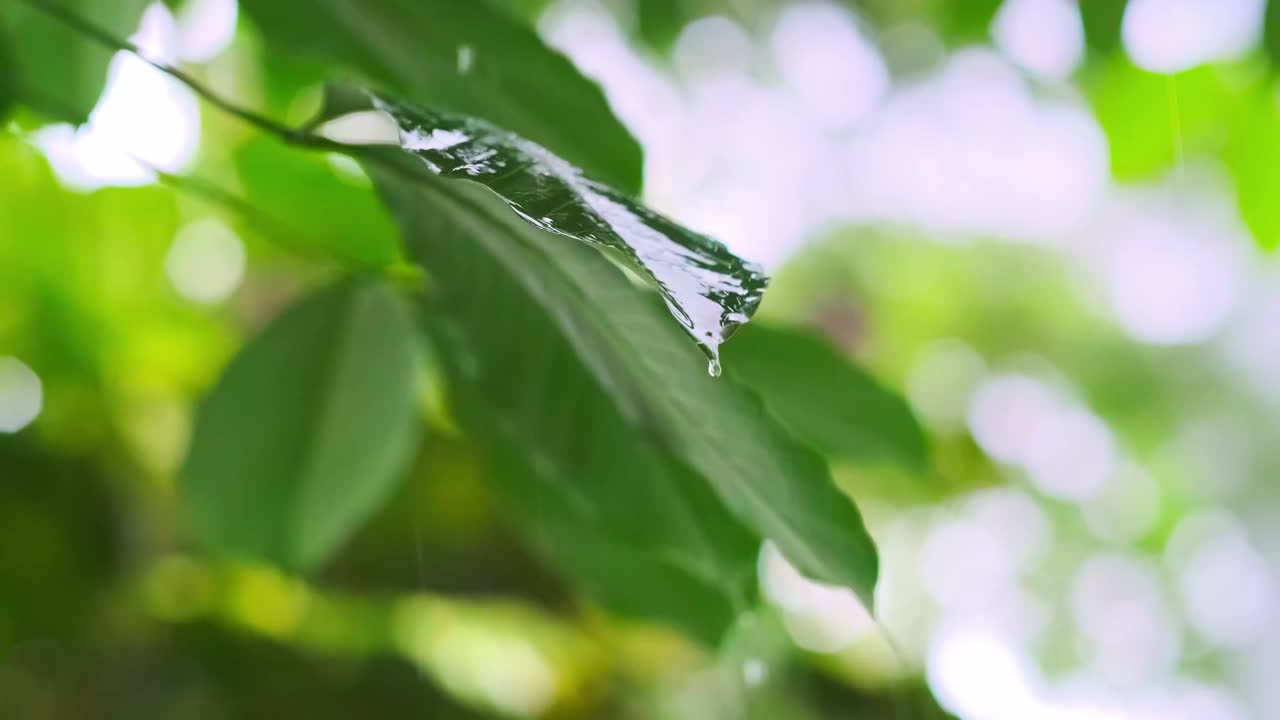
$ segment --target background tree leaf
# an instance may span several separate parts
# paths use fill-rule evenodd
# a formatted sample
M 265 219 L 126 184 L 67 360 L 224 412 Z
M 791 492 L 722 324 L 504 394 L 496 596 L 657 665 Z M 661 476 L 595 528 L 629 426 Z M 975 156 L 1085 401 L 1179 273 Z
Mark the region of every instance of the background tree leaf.
M 665 52 L 673 46 L 679 34 L 688 23 L 696 17 L 685 0 L 649 0 L 635 3 L 636 29 L 640 37 L 653 48 Z
M 341 71 L 354 71 L 407 97 L 445 109 L 481 116 L 554 150 L 601 181 L 632 193 L 639 191 L 643 162 L 638 144 L 613 116 L 600 89 L 581 75 L 567 59 L 544 45 L 530 28 L 486 0 L 244 0 L 241 7 L 258 24 L 272 48 L 283 47 L 332 63 Z
M 501 197 L 518 215 L 536 227 L 615 251 L 657 286 L 672 314 L 715 363 L 720 344 L 756 311 L 768 279 L 758 267 L 737 257 L 716 239 L 690 231 L 608 187 L 583 177 L 579 170 L 538 145 L 479 120 L 403 104 L 377 96 L 370 97 L 374 107 L 389 114 L 398 123 L 401 148 L 421 159 L 432 171 L 448 178 L 470 180 L 484 185 Z
M 630 283 L 611 262 L 590 247 L 553 236 L 521 220 L 487 189 L 434 176 L 417 157 L 394 148 L 375 148 L 378 160 L 365 163 L 404 231 L 409 253 L 438 280 L 436 334 L 459 377 L 482 388 L 485 401 L 476 406 L 542 421 L 526 448 L 574 467 L 574 454 L 617 451 L 612 444 L 567 436 L 570 430 L 541 415 L 550 402 L 581 409 L 581 394 L 547 383 L 546 370 L 575 358 L 593 382 L 580 385 L 610 404 L 610 421 L 623 420 L 631 427 L 624 435 L 658 450 L 708 483 L 735 517 L 762 538 L 772 538 L 797 567 L 814 578 L 854 588 L 869 604 L 877 573 L 877 553 L 854 505 L 836 489 L 821 458 L 795 441 L 767 413 L 758 397 L 732 380 L 707 377 L 701 358 L 646 292 Z M 577 483 L 599 483 L 600 476 L 574 476 Z M 520 437 L 520 427 L 508 416 L 513 436 Z
M 857 463 L 895 462 L 911 470 L 921 470 L 929 464 L 926 435 L 904 399 L 886 388 L 820 337 L 805 331 L 753 323 L 742 330 L 726 348 L 725 361 L 732 374 L 761 395 L 767 406 L 797 438 L 804 440 L 831 457 Z
M 19 71 L 19 87 L 29 88 L 58 103 L 59 109 L 76 115 L 58 119 L 79 122 L 85 121 L 102 92 L 109 63 L 114 53 L 93 40 L 83 36 L 47 14 L 30 6 L 23 0 L 8 0 L 0 5 L 0 23 L 7 25 L 13 44 L 14 61 Z M 128 38 L 137 28 L 149 0 L 47 0 L 121 38 Z
M 991 24 L 1003 0 L 966 0 L 962 2 L 945 2 L 940 4 L 941 11 L 938 23 L 944 37 L 949 45 L 960 46 L 989 41 Z
M 6 28 L 0 23 L 0 123 L 5 122 L 17 100 L 18 70 Z
M 1128 0 L 1077 0 L 1087 45 L 1103 54 L 1109 54 L 1116 48 L 1120 46 L 1123 20 Z
M 1265 89 L 1254 94 L 1247 106 L 1237 117 L 1224 156 L 1235 185 L 1237 200 L 1241 213 L 1259 246 L 1270 251 L 1280 245 L 1280 207 L 1274 202 L 1280 190 L 1280 176 L 1275 171 L 1280 159 L 1280 114 L 1275 103 L 1274 86 L 1269 84 Z
M 1113 176 L 1119 181 L 1130 182 L 1148 178 L 1173 166 L 1179 152 L 1189 155 L 1203 150 L 1220 151 L 1221 139 L 1227 136 L 1232 117 L 1241 105 L 1241 92 L 1219 68 L 1204 65 L 1173 75 L 1153 73 L 1137 67 L 1120 54 L 1111 58 L 1091 75 L 1089 93 L 1093 110 L 1108 139 Z M 1170 108 L 1176 95 L 1176 114 Z
M 199 412 L 181 483 L 188 518 L 196 536 L 213 549 L 232 555 L 270 561 L 290 569 L 307 570 L 323 562 L 394 490 L 407 469 L 418 439 L 413 327 L 401 302 L 380 284 L 353 281 L 317 293 L 285 311 L 233 360 Z
M 386 268 L 402 259 L 398 230 L 390 220 L 371 188 L 371 183 L 355 163 L 344 156 L 326 156 L 297 152 L 271 137 L 263 136 L 238 148 L 235 160 L 240 183 L 246 196 L 259 207 L 268 208 L 272 216 L 286 223 L 305 246 L 294 249 L 301 253 L 320 251 L 354 266 L 372 269 Z
M 1274 0 L 1268 0 L 1264 18 L 1263 39 L 1263 48 L 1273 69 L 1280 63 L 1280 1 Z

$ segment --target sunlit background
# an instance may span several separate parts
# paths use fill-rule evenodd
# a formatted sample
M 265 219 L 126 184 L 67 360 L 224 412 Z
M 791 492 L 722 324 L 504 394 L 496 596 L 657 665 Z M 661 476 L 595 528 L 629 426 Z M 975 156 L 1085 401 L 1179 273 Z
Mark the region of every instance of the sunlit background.
M 800 1 L 693 20 L 660 49 L 641 43 L 627 2 L 560 0 L 540 14 L 539 32 L 597 82 L 645 150 L 645 200 L 777 273 L 761 314 L 818 327 L 905 396 L 931 432 L 936 469 L 930 477 L 837 465 L 836 477 L 861 505 L 884 557 L 876 621 L 850 593 L 805 581 L 770 544 L 760 552 L 761 587 L 792 644 L 833 681 L 875 694 L 921 674 L 943 708 L 962 720 L 1263 720 L 1280 717 L 1280 490 L 1272 482 L 1280 462 L 1280 268 L 1262 248 L 1280 243 L 1280 183 L 1280 101 L 1260 52 L 1265 0 L 1130 0 L 1114 53 L 1093 53 L 1072 0 L 1005 0 L 980 36 L 954 43 L 923 10 L 857 14 L 846 4 Z M 193 403 L 237 344 L 290 296 L 290 257 L 220 209 L 158 184 L 152 170 L 213 176 L 243 196 L 258 197 L 238 155 L 255 137 L 137 58 L 120 53 L 88 124 L 23 128 L 2 144 L 4 173 L 26 188 L 0 203 L 18 203 L 42 187 L 44 161 L 65 189 L 66 237 L 93 234 L 77 249 L 25 250 L 20 226 L 0 219 L 0 433 L 37 434 L 50 448 L 104 457 L 91 491 L 107 500 L 66 500 L 83 480 L 76 461 L 49 473 L 52 488 L 35 500 L 1 489 L 0 521 L 22 547 L 0 548 L 0 568 L 16 563 L 0 594 L 24 594 L 27 581 L 85 596 L 53 603 L 93 629 L 55 631 L 39 642 L 45 610 L 16 599 L 0 617 L 0 649 L 13 637 L 34 660 L 0 668 L 0 684 L 60 716 L 57 679 L 38 670 L 80 642 L 158 657 L 174 629 L 204 622 L 324 658 L 398 657 L 416 667 L 435 692 L 477 712 L 522 717 L 563 716 L 619 676 L 647 690 L 642 717 L 723 717 L 709 656 L 657 631 L 634 629 L 602 642 L 600 626 L 575 624 L 510 590 L 548 580 L 510 560 L 469 579 L 421 555 L 478 545 L 471 561 L 510 552 L 464 442 L 441 436 L 436 471 L 463 479 L 443 489 L 419 484 L 340 561 L 336 586 L 314 586 L 264 568 L 209 565 L 172 538 L 172 476 L 189 434 Z M 315 90 L 281 98 L 256 67 L 263 49 L 233 0 L 188 0 L 176 14 L 156 3 L 133 38 L 151 58 L 190 64 L 223 93 L 296 119 L 315 103 Z M 221 700 L 182 669 L 151 711 L 204 718 Z M 334 157 L 320 169 L 335 186 L 367 191 L 359 168 Z M 768 653 L 735 658 L 749 686 L 769 681 Z M 0 481 L 8 484 L 39 458 L 14 451 Z M 90 528 L 59 530 L 65 505 L 88 519 Z M 485 60 L 460 46 L 459 73 Z M 366 586 L 399 590 L 395 597 L 346 593 Z M 443 522 L 429 510 L 441 502 L 459 516 Z M 66 584 L 46 564 L 69 567 Z

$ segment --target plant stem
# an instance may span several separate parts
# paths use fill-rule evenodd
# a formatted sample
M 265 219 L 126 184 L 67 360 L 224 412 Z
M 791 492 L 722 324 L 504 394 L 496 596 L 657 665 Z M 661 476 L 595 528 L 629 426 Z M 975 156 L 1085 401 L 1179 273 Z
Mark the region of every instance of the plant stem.
M 336 143 L 320 136 L 293 128 L 254 111 L 239 106 L 224 98 L 198 80 L 182 70 L 149 57 L 134 43 L 116 36 L 58 3 L 47 0 L 22 0 L 29 6 L 64 24 L 69 28 L 111 50 L 129 52 L 161 72 L 179 81 L 200 97 L 221 110 L 239 118 L 252 125 L 278 136 L 290 144 L 331 150 Z

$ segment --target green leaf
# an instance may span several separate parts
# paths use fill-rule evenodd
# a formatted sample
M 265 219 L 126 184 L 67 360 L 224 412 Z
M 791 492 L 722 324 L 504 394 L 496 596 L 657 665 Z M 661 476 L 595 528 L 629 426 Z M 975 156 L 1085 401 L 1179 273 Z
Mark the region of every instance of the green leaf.
M 1123 19 L 1127 5 L 1127 0 L 1078 0 L 1079 8 L 1086 41 L 1089 47 L 1103 54 L 1109 54 L 1120 45 Z
M 0 22 L 8 26 L 13 43 L 14 58 L 19 70 L 19 86 L 57 102 L 60 110 L 66 110 L 69 116 L 59 116 L 61 120 L 84 122 L 101 94 L 107 77 L 108 65 L 114 53 L 43 12 L 32 7 L 24 0 L 8 0 L 0 5 Z M 98 26 L 116 37 L 127 38 L 135 32 L 149 0 L 40 0 L 44 3 L 58 6 Z
M 925 468 L 929 462 L 925 434 L 904 399 L 882 386 L 873 377 L 852 363 L 824 340 L 808 332 L 753 323 L 744 328 L 726 348 L 725 362 L 731 373 L 760 394 L 768 407 L 796 437 L 808 442 L 828 456 L 855 463 L 895 462 L 915 471 Z
M 599 403 L 566 424 L 542 423 L 542 427 L 558 429 L 570 437 L 583 437 L 584 452 L 575 456 L 529 449 L 484 429 L 485 420 L 470 415 L 470 429 L 503 459 L 495 464 L 494 477 L 511 498 L 510 511 L 536 551 L 553 567 L 595 602 L 623 616 L 669 623 L 709 646 L 715 646 L 745 607 L 754 587 L 758 541 L 730 516 L 701 480 L 665 461 L 642 442 L 623 437 L 613 447 L 616 455 L 584 447 L 599 434 L 589 423 L 607 412 L 607 402 Z M 588 377 L 580 376 L 553 384 L 554 390 L 578 387 L 580 396 L 594 395 Z M 610 422 L 606 431 L 617 434 L 630 431 L 623 423 Z M 504 410 L 494 414 L 515 428 Z M 517 431 L 535 433 L 525 423 Z
M 465 393 L 463 424 L 501 429 L 504 443 L 568 481 L 564 503 L 594 504 L 571 498 L 595 495 L 603 482 L 619 492 L 642 492 L 597 469 L 643 463 L 640 477 L 684 488 L 693 477 L 707 484 L 737 520 L 761 538 L 773 539 L 795 566 L 815 579 L 851 587 L 869 603 L 877 574 L 876 550 L 853 503 L 836 489 L 822 458 L 789 436 L 767 412 L 759 398 L 731 378 L 713 379 L 703 369 L 704 361 L 648 293 L 634 285 L 602 254 L 523 221 L 486 188 L 433 175 L 418 156 L 395 148 L 366 148 L 360 153 L 403 230 L 409 252 L 438 282 L 429 327 L 453 367 L 454 381 Z M 630 524 L 643 531 L 646 522 L 608 516 L 598 526 L 630 535 Z M 727 536 L 694 522 L 698 537 Z M 666 511 L 630 504 L 636 514 Z
M 1240 93 L 1224 75 L 1225 69 L 1209 66 L 1197 67 L 1175 75 L 1156 74 L 1138 68 L 1121 56 L 1116 56 L 1099 69 L 1088 90 L 1095 114 L 1107 137 L 1110 148 L 1112 171 L 1117 180 L 1130 181 L 1147 178 L 1171 167 L 1182 153 L 1189 154 L 1199 151 L 1216 152 L 1239 105 Z
M 1280 206 L 1275 202 L 1280 193 L 1280 175 L 1275 171 L 1280 164 L 1280 111 L 1277 107 L 1273 83 L 1267 83 L 1254 96 L 1246 110 L 1240 113 L 1223 156 L 1234 181 L 1239 208 L 1257 243 L 1264 249 L 1273 250 L 1280 245 Z
M 11 42 L 4 27 L 0 24 L 0 123 L 6 121 L 17 100 L 17 77 L 18 71 L 11 47 Z
M 1264 22 L 1263 37 L 1263 46 L 1273 69 L 1280 66 L 1280 0 L 1268 0 Z
M 637 31 L 640 37 L 650 46 L 662 52 L 670 50 L 682 29 L 694 18 L 685 0 L 643 0 L 635 4 Z
M 757 267 L 739 258 L 718 241 L 686 229 L 619 192 L 583 176 L 578 169 L 536 144 L 477 119 L 406 105 L 372 94 L 366 102 L 391 116 L 399 126 L 399 144 L 432 171 L 446 178 L 479 182 L 501 197 L 516 214 L 537 228 L 580 240 L 616 253 L 653 282 L 678 321 L 718 368 L 718 348 L 723 341 L 755 312 L 768 280 Z M 331 95 L 330 112 L 352 107 L 356 97 L 338 98 Z
M 198 538 L 212 549 L 231 555 L 273 562 L 291 570 L 309 570 L 320 564 L 390 496 L 407 471 L 417 443 L 414 330 L 404 306 L 385 286 L 353 280 L 311 296 L 285 311 L 233 360 L 198 414 L 190 451 L 181 476 L 181 488 L 191 526 Z
M 326 157 L 315 154 L 300 153 L 265 135 L 241 147 L 236 154 L 236 165 L 243 192 L 254 203 L 288 226 L 301 246 L 292 249 L 302 253 L 322 252 L 357 267 L 376 269 L 392 266 L 402 259 L 398 230 L 373 192 L 369 180 L 350 158 L 343 156 Z
M 643 160 L 639 146 L 613 116 L 600 89 L 580 75 L 568 60 L 543 44 L 529 27 L 484 0 L 245 0 L 240 5 L 262 30 L 270 47 L 285 47 L 354 72 L 396 91 L 401 96 L 445 109 L 480 116 L 551 148 L 600 180 L 632 193 L 639 189 Z
M 997 12 L 1002 4 L 1002 0 L 964 0 L 960 2 L 942 3 L 940 16 L 938 23 L 943 39 L 951 46 L 959 46 L 987 41 L 990 36 L 990 27 Z

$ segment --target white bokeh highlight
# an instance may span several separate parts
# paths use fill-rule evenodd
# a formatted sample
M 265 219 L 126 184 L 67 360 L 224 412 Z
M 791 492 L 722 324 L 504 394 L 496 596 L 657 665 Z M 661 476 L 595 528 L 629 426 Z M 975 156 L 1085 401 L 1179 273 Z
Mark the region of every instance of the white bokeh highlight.
M 879 54 L 857 27 L 848 12 L 834 5 L 816 4 L 797 4 L 785 8 L 778 19 L 770 39 L 772 58 L 787 87 L 813 114 L 824 128 L 835 130 L 847 128 L 873 110 L 890 88 L 889 72 Z
M 1240 522 L 1228 512 L 1217 510 L 1205 510 L 1185 518 L 1175 527 L 1166 546 L 1165 560 L 1175 574 L 1188 621 L 1201 637 L 1218 646 L 1237 649 L 1247 647 L 1262 638 L 1273 621 L 1277 598 L 1272 571 L 1266 560 L 1249 540 Z
M 39 377 L 32 369 L 16 357 L 8 356 L 0 356 L 0 433 L 10 434 L 19 432 L 32 423 L 39 415 L 43 407 L 43 386 Z
M 1084 32 L 1077 3 L 1073 0 L 1005 0 L 994 19 L 991 33 L 997 47 L 1013 62 L 1026 70 L 1047 78 L 1062 79 L 1070 75 L 1083 59 L 1085 48 Z
M 104 93 L 92 111 L 86 124 L 78 128 L 63 123 L 37 130 L 32 140 L 46 155 L 58 179 L 68 187 L 85 192 L 108 186 L 139 186 L 156 182 L 152 169 L 168 173 L 181 173 L 194 161 L 200 138 L 200 111 L 195 95 L 178 81 L 167 76 L 130 52 L 118 52 L 111 61 Z M 154 3 L 144 13 L 139 30 L 131 39 L 146 57 L 165 63 L 175 63 L 180 57 L 179 31 L 173 16 L 163 4 Z
M 1071 614 L 1080 633 L 1081 651 L 1094 667 L 1113 683 L 1128 686 L 1139 685 L 1167 674 L 1174 666 L 1180 656 L 1182 643 L 1180 629 L 1168 603 L 1158 570 L 1148 561 L 1136 555 L 1106 554 L 1089 558 L 1076 574 L 1070 597 Z
M 182 60 L 199 63 L 208 62 L 216 57 L 231 44 L 236 31 L 239 9 L 237 0 L 187 0 L 182 6 L 177 18 L 179 35 L 179 53 Z
M 1224 60 L 1242 55 L 1257 43 L 1261 32 L 1266 0 L 1130 0 L 1123 19 L 1122 37 L 1126 51 L 1138 66 L 1154 72 L 1173 73 L 1216 60 Z
M 165 258 L 165 271 L 175 290 L 186 299 L 202 304 L 216 304 L 226 299 L 238 288 L 244 276 L 246 260 L 245 249 L 241 240 L 229 227 L 216 219 L 205 219 L 186 226 L 178 232 Z

